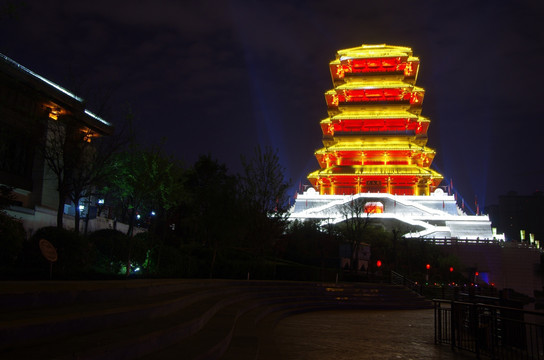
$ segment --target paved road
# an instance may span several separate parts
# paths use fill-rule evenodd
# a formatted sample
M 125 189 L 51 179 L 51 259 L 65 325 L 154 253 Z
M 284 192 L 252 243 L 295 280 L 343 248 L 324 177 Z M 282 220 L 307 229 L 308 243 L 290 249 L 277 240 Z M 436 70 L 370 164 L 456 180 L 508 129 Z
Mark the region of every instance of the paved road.
M 435 359 L 448 360 L 475 359 L 474 354 L 463 354 L 455 353 L 446 345 L 439 346 L 434 344 L 434 315 L 432 310 L 336 311 L 317 312 L 291 316 L 279 322 L 274 331 L 274 339 L 282 359 L 289 360 L 324 360 L 395 359 Z

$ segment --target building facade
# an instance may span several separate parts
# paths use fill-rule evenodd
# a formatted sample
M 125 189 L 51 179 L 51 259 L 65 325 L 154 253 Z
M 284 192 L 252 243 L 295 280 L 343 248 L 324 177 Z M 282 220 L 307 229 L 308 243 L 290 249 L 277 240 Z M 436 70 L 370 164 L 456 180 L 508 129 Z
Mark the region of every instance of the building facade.
M 114 128 L 111 124 L 87 110 L 85 101 L 76 95 L 19 64 L 6 56 L 0 54 L 0 184 L 12 190 L 12 205 L 9 212 L 14 216 L 23 219 L 27 228 L 35 229 L 42 226 L 55 225 L 57 210 L 59 206 L 58 184 L 45 159 L 46 142 L 59 136 L 71 136 L 70 132 L 78 135 L 86 141 L 91 141 L 93 137 L 112 134 Z
M 533 244 L 539 244 L 544 238 L 544 223 L 542 220 L 544 217 L 544 193 L 541 191 L 537 191 L 531 195 L 522 195 L 512 192 L 499 196 L 499 203 L 488 207 L 487 210 L 493 224 L 499 231 L 504 233 L 506 238 L 511 241 L 522 242 Z

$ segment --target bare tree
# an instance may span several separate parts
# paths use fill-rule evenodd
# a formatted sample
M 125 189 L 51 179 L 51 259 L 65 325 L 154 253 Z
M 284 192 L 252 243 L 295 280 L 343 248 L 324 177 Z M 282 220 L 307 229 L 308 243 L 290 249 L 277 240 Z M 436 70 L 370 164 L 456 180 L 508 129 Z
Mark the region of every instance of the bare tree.
M 48 123 L 45 144 L 43 148 L 44 158 L 50 173 L 56 182 L 58 194 L 57 221 L 57 227 L 62 228 L 63 224 L 64 205 L 69 196 L 71 189 L 71 179 L 75 170 L 85 158 L 85 154 L 88 153 L 88 144 L 85 140 L 85 134 L 80 131 L 71 121 L 49 120 Z
M 261 253 L 282 233 L 285 226 L 288 208 L 286 191 L 289 185 L 284 178 L 284 170 L 280 164 L 277 152 L 268 147 L 263 150 L 258 146 L 251 159 L 242 158 L 242 164 L 244 168 L 244 173 L 241 178 L 241 192 L 244 196 L 248 211 L 249 244 L 257 253 Z
M 288 187 L 288 183 L 284 180 L 284 170 L 280 164 L 277 152 L 268 147 L 263 150 L 259 147 L 255 147 L 254 156 L 248 160 L 242 156 L 242 163 L 244 170 L 244 174 L 242 183 L 244 191 L 258 212 L 275 216 L 279 216 L 283 214 L 287 211 L 286 196 L 286 191 Z
M 43 152 L 45 161 L 50 175 L 56 183 L 58 194 L 57 227 L 63 227 L 64 204 L 68 199 L 74 204 L 75 226 L 75 231 L 79 232 L 80 214 L 79 204 L 81 199 L 92 195 L 95 188 L 111 169 L 107 164 L 111 157 L 122 145 L 121 137 L 117 136 L 100 137 L 89 129 L 78 126 L 71 118 L 60 120 L 49 120 Z
M 69 190 L 68 197 L 75 206 L 75 231 L 79 233 L 80 213 L 79 204 L 81 199 L 88 198 L 98 194 L 97 189 L 103 184 L 105 179 L 109 178 L 114 168 L 109 165 L 110 161 L 123 145 L 123 142 L 120 136 L 94 137 L 92 133 L 87 133 L 88 137 L 84 139 L 85 143 L 81 145 L 82 149 L 80 162 L 73 169 L 71 178 L 68 179 L 69 185 Z
M 365 202 L 361 199 L 353 199 L 340 207 L 340 212 L 345 219 L 343 223 L 344 225 L 343 230 L 346 239 L 351 246 L 351 268 L 358 271 L 359 257 L 359 250 L 361 244 L 365 238 L 365 233 L 369 223 L 369 213 L 365 213 Z

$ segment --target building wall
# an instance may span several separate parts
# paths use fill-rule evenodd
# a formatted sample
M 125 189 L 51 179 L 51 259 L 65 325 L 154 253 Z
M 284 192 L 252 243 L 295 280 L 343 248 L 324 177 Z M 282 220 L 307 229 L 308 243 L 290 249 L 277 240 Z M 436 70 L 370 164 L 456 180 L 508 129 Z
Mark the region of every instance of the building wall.
M 35 160 L 41 155 L 37 147 L 43 134 L 43 124 L 39 115 L 39 96 L 21 83 L 16 82 L 7 75 L 0 72 L 0 183 L 30 192 L 34 192 L 34 175 L 38 172 L 43 171 L 43 165 Z M 34 199 L 21 199 L 27 207 L 33 205 Z M 19 198 L 25 195 L 22 193 L 18 193 Z
M 70 129 L 74 134 L 91 133 L 102 136 L 113 133 L 113 126 L 85 109 L 85 101 L 67 90 L 47 80 L 0 53 L 0 184 L 13 188 L 14 201 L 20 209 L 27 209 L 22 212 L 25 221 L 31 221 L 32 227 L 50 224 L 49 210 L 57 211 L 59 203 L 57 177 L 49 170 L 44 157 L 44 151 L 46 140 L 52 133 L 50 129 L 51 124 L 60 124 L 62 129 Z M 36 217 L 32 221 L 29 217 Z
M 465 268 L 459 270 L 466 273 L 469 269 L 474 269 L 480 272 L 488 274 L 489 283 L 494 283 L 497 289 L 502 289 L 509 288 L 533 298 L 535 289 L 541 291 L 543 287 L 543 282 L 542 275 L 540 271 L 540 258 L 541 254 L 538 249 L 518 244 L 503 244 L 460 244 L 444 246 L 445 251 L 454 255 L 460 260 Z
M 508 240 L 517 241 L 522 241 L 520 231 L 525 230 L 525 242 L 530 238 L 530 234 L 534 235 L 535 240 L 544 241 L 544 211 L 544 195 L 540 190 L 531 195 L 519 195 L 515 193 L 499 196 L 499 205 L 490 206 L 488 210 L 494 227 L 505 234 Z
M 21 221 L 26 231 L 27 237 L 31 237 L 34 232 L 43 227 L 56 226 L 56 210 L 51 209 L 39 206 L 32 210 L 16 207 L 6 211 L 11 216 Z M 117 222 L 113 220 L 102 217 L 98 217 L 89 221 L 87 232 L 92 232 L 103 229 L 116 229 L 126 234 L 128 230 L 128 224 Z M 71 230 L 73 230 L 75 225 L 74 217 L 66 214 L 64 214 L 63 220 L 64 228 Z M 147 229 L 135 227 L 133 231 L 134 235 L 147 231 Z M 80 233 L 84 233 L 86 224 L 84 218 L 80 222 Z

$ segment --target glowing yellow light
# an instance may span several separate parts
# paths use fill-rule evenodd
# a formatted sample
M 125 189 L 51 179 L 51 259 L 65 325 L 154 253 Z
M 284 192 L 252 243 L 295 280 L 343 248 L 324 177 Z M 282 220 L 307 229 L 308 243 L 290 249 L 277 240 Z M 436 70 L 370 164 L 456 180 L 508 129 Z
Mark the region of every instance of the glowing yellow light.
M 92 140 L 94 138 L 98 136 L 99 135 L 91 130 L 91 129 L 90 129 L 87 128 L 79 130 L 83 133 L 83 141 L 90 143 Z
M 63 112 L 62 111 L 59 107 L 51 107 L 53 108 L 48 108 L 49 112 L 48 113 L 48 117 L 54 120 L 58 120 L 59 115 Z

